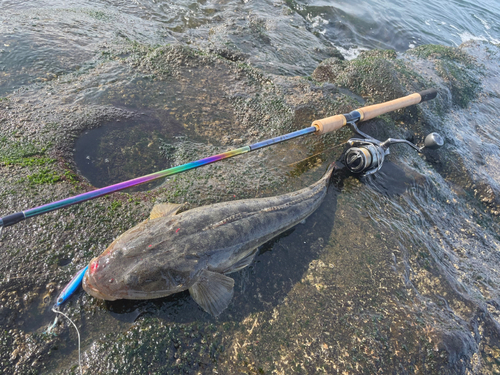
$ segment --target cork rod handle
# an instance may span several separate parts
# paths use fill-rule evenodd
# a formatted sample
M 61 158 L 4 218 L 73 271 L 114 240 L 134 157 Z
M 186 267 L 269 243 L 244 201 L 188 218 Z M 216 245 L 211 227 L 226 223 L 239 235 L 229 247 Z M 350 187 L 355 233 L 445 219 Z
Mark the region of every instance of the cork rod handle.
M 374 118 L 383 114 L 397 110 L 411 105 L 420 103 L 421 97 L 419 93 L 415 93 L 405 97 L 386 102 L 365 107 L 357 109 L 361 116 L 359 121 L 366 121 Z
M 322 134 L 335 131 L 346 125 L 348 116 L 352 118 L 351 114 L 358 112 L 359 114 L 359 118 L 355 118 L 356 121 L 364 121 L 372 119 L 385 113 L 393 111 L 415 104 L 436 98 L 437 90 L 433 89 L 429 89 L 424 91 L 386 102 L 365 107 L 359 108 L 347 115 L 341 114 L 314 121 L 311 125 L 317 127 L 317 134 Z

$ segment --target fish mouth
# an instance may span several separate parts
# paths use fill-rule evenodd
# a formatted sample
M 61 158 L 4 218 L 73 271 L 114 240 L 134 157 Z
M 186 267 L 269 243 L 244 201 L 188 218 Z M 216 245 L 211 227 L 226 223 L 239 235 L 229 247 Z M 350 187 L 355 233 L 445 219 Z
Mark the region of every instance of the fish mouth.
M 106 300 L 113 301 L 117 299 L 104 294 L 94 286 L 91 282 L 92 275 L 89 275 L 89 271 L 87 270 L 82 281 L 82 286 L 85 291 L 92 296 L 96 298 Z

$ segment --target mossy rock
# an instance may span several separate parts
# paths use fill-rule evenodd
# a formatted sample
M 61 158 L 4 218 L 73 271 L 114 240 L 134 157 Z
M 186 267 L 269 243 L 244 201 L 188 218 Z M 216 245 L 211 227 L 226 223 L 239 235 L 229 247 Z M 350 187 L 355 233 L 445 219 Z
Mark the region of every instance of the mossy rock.
M 462 108 L 466 108 L 471 100 L 475 99 L 480 91 L 480 80 L 478 76 L 482 74 L 482 69 L 475 61 L 473 57 L 459 48 L 436 45 L 423 45 L 407 52 L 408 54 L 416 56 L 423 59 L 434 60 L 435 68 L 437 73 L 444 81 L 450 90 L 453 104 Z
M 159 77 L 164 76 L 170 76 L 174 74 L 171 67 L 175 66 L 179 68 L 189 66 L 193 63 L 197 63 L 197 53 L 192 49 L 186 46 L 176 45 L 170 45 L 158 47 L 153 47 L 136 44 L 134 44 L 133 48 L 136 55 L 131 59 L 136 61 L 132 62 L 132 64 L 136 68 L 153 72 Z
M 472 69 L 468 69 L 461 64 L 451 61 L 442 60 L 436 63 L 436 70 L 439 76 L 441 76 L 451 91 L 453 104 L 465 109 L 471 100 L 475 99 L 480 91 L 480 81 Z
M 397 58 L 397 54 L 395 50 L 391 50 L 373 49 L 375 50 L 362 51 L 360 54 L 358 58 L 362 59 L 371 58 L 380 58 L 384 59 L 393 60 Z
M 384 58 L 376 57 L 367 57 L 365 58 L 359 58 L 350 62 L 337 78 L 335 83 L 342 87 L 346 87 L 355 93 L 362 96 L 371 98 L 376 102 L 391 100 L 406 95 L 399 81 L 397 73 L 394 67 L 393 63 Z
M 319 82 L 335 82 L 340 73 L 345 69 L 346 63 L 345 61 L 340 59 L 336 57 L 332 57 L 321 62 L 312 74 L 312 78 Z
M 396 57 L 395 51 L 391 50 L 374 50 L 364 52 L 356 59 L 349 61 L 345 61 L 334 57 L 323 61 L 312 74 L 312 77 L 319 82 L 329 82 L 348 89 L 358 95 L 370 98 L 375 102 L 387 101 L 402 96 L 406 93 L 399 82 L 398 73 L 393 61 Z
M 430 44 L 428 45 L 423 45 L 410 50 L 406 53 L 422 58 L 427 59 L 437 59 L 454 61 L 469 65 L 473 65 L 473 58 L 468 54 L 462 50 L 458 48 L 439 45 Z

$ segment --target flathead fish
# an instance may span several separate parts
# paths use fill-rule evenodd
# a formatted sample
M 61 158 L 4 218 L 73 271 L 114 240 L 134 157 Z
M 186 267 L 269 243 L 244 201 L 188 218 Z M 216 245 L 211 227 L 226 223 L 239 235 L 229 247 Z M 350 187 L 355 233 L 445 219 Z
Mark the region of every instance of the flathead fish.
M 326 195 L 328 184 L 334 168 L 333 163 L 320 180 L 307 188 L 274 197 L 239 200 L 200 207 L 176 214 L 181 205 L 161 204 L 154 207 L 149 218 L 119 236 L 102 254 L 91 261 L 83 279 L 83 288 L 94 297 L 107 300 L 128 299 L 150 299 L 163 297 L 189 289 L 192 298 L 208 313 L 217 316 L 227 307 L 233 296 L 234 279 L 226 275 L 248 266 L 254 258 L 259 246 L 302 221 L 317 209 Z

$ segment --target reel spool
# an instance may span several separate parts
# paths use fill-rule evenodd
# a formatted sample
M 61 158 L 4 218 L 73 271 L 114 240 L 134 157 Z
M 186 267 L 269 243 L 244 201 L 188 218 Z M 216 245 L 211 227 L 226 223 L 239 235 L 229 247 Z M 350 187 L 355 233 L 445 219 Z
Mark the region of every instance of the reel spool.
M 363 173 L 366 175 L 375 173 L 380 169 L 384 161 L 385 155 L 385 151 L 378 145 L 368 143 L 364 144 L 355 144 L 353 141 L 353 147 L 351 147 L 345 152 L 344 159 L 344 163 L 351 172 L 356 173 Z M 360 141 L 355 143 L 361 143 Z

